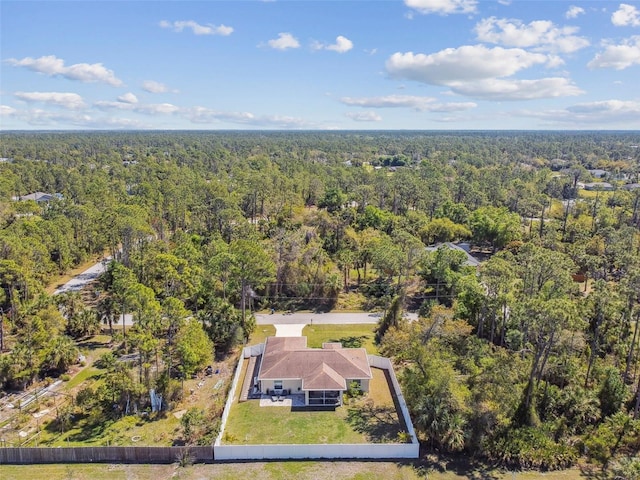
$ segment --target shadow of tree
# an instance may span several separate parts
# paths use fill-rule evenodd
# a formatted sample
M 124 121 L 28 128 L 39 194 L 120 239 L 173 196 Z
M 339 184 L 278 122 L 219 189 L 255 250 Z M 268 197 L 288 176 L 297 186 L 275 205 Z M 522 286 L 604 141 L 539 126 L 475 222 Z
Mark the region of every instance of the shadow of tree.
M 374 443 L 397 441 L 398 435 L 402 430 L 395 408 L 392 406 L 375 406 L 372 401 L 365 401 L 360 404 L 355 406 L 349 407 L 347 411 L 347 421 L 355 431 L 367 436 L 368 440 Z
M 581 475 L 588 479 L 597 480 L 604 480 L 612 477 L 605 471 L 603 472 L 602 468 L 594 465 L 586 464 L 582 464 L 578 467 L 580 468 Z
M 79 442 L 99 439 L 104 434 L 107 429 L 107 427 L 111 425 L 112 421 L 96 422 L 92 422 L 90 416 L 86 414 L 76 414 L 70 429 L 68 429 L 74 433 L 70 433 L 67 437 L 69 441 L 77 441 Z
M 367 339 L 367 335 L 362 335 L 360 336 L 353 336 L 343 337 L 339 339 L 332 339 L 328 342 L 337 342 L 342 344 L 344 348 L 360 348 Z
M 449 459 L 439 462 L 444 465 L 443 471 L 451 471 L 470 480 L 497 480 L 501 478 L 509 478 L 502 475 L 501 476 L 495 466 L 475 462 L 471 460 L 469 461 L 461 461 L 457 459 Z M 515 474 L 513 478 L 517 478 Z
M 78 346 L 85 349 L 90 350 L 94 350 L 100 348 L 107 348 L 109 345 L 109 343 L 101 342 L 92 340 L 88 339 L 90 340 L 85 340 L 78 342 Z

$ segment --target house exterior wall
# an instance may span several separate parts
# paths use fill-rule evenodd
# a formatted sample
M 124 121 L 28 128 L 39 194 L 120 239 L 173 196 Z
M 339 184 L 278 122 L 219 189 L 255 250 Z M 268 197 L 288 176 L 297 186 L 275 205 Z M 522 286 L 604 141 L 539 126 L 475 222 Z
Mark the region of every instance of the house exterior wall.
M 291 393 L 299 393 L 301 390 L 302 383 L 301 379 L 282 379 L 282 388 L 291 391 Z M 266 393 L 268 388 L 270 392 L 274 389 L 274 380 L 261 380 L 261 392 Z
M 349 388 L 350 383 L 353 381 L 360 381 L 361 389 L 364 393 L 369 391 L 369 387 L 370 379 L 346 379 L 347 388 Z

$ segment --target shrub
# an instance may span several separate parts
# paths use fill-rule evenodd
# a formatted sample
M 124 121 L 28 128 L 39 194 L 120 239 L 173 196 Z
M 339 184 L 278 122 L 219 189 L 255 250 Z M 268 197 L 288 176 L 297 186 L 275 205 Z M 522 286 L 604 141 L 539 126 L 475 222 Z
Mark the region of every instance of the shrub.
M 545 470 L 556 470 L 570 467 L 577 461 L 578 453 L 575 448 L 566 444 L 554 442 L 542 428 L 524 427 L 505 431 L 502 435 L 488 443 L 487 454 L 489 458 L 507 466 L 525 469 L 535 468 Z

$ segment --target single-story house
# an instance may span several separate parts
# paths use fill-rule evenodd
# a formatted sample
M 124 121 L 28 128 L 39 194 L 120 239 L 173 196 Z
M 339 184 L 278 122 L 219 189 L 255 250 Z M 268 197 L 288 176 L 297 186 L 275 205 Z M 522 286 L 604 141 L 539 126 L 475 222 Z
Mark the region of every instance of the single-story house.
M 63 198 L 62 194 L 58 193 L 51 194 L 43 192 L 36 192 L 22 196 L 15 197 L 11 198 L 15 201 L 25 201 L 32 200 L 38 203 L 45 202 L 49 202 L 53 200 L 59 200 Z
M 601 169 L 589 169 L 588 171 L 591 176 L 598 179 L 605 178 L 608 174 L 609 173 L 605 170 Z
M 445 243 L 440 243 L 426 247 L 426 252 L 433 252 L 442 246 L 444 246 L 452 250 L 460 251 L 464 253 L 466 257 L 465 263 L 464 261 L 463 266 L 479 267 L 481 262 L 475 257 L 470 253 L 470 245 L 467 243 L 462 243 L 458 244 L 451 242 L 443 242 Z
M 598 191 L 596 190 L 605 191 L 610 191 L 614 190 L 614 189 L 613 185 L 607 182 L 594 182 L 592 183 L 584 183 L 583 186 L 584 189 L 590 191 Z
M 342 404 L 342 396 L 354 383 L 364 392 L 368 391 L 372 374 L 365 348 L 345 348 L 339 343 L 324 343 L 321 348 L 308 348 L 306 337 L 267 337 L 257 378 L 260 391 L 264 394 L 304 394 L 306 406 L 325 405 L 337 406 Z
M 631 191 L 632 190 L 640 189 L 640 183 L 629 183 L 631 184 L 626 184 L 622 186 L 623 189 Z

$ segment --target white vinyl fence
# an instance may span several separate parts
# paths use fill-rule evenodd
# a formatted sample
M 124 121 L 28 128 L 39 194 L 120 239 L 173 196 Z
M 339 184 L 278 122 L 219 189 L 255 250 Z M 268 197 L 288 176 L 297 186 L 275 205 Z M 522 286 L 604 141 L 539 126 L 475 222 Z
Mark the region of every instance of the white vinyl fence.
M 398 381 L 392 364 L 389 358 L 377 356 L 378 355 L 368 355 L 370 366 L 387 370 L 389 373 L 393 388 L 395 392 L 401 412 L 407 428 L 407 433 L 411 436 L 412 442 L 418 444 L 417 437 L 409 413 L 408 408 Z
M 315 444 L 295 445 L 291 444 L 281 445 L 214 445 L 214 460 L 254 460 L 277 459 L 404 459 L 417 458 L 419 446 L 413 443 L 399 444 L 380 443 L 376 444 Z

